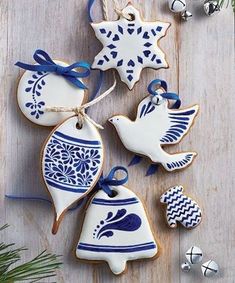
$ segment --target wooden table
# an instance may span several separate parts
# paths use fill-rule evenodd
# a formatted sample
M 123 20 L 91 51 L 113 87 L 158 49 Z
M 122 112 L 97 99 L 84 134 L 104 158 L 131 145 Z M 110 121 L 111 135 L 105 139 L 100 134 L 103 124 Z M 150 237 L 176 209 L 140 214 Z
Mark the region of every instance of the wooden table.
M 235 122 L 233 50 L 234 30 L 232 8 L 224 9 L 214 17 L 204 16 L 201 0 L 188 1 L 188 8 L 193 14 L 193 19 L 183 24 L 176 16 L 169 12 L 164 0 L 132 1 L 141 10 L 144 18 L 149 21 L 157 19 L 172 22 L 171 26 L 166 37 L 160 41 L 160 45 L 167 55 L 170 68 L 157 71 L 147 69 L 143 71 L 140 81 L 131 93 L 120 81 L 115 91 L 111 95 L 89 110 L 92 118 L 106 126 L 102 134 L 106 150 L 105 173 L 114 165 L 127 165 L 133 155 L 123 147 L 112 127 L 106 123 L 107 118 L 118 112 L 134 117 L 137 104 L 145 96 L 148 83 L 155 78 L 167 80 L 170 90 L 179 93 L 185 107 L 196 103 L 200 104 L 200 113 L 194 126 L 180 144 L 169 148 L 169 152 L 192 149 L 198 152 L 198 156 L 192 166 L 183 171 L 172 173 L 167 173 L 160 169 L 156 175 L 145 177 L 148 161 L 129 168 L 130 176 L 128 186 L 143 199 L 163 249 L 162 255 L 156 261 L 129 262 L 127 273 L 119 277 L 113 276 L 105 264 L 93 265 L 77 261 L 72 253 L 77 243 L 83 212 L 78 210 L 67 214 L 56 237 L 50 233 L 53 219 L 53 212 L 50 206 L 42 202 L 6 200 L 3 193 L 22 195 L 47 196 L 40 177 L 39 154 L 41 146 L 51 129 L 37 126 L 27 121 L 17 108 L 16 99 L 17 82 L 22 71 L 13 64 L 18 60 L 32 63 L 32 54 L 38 47 L 46 50 L 52 57 L 71 62 L 82 59 L 91 62 L 101 47 L 89 26 L 86 8 L 87 0 L 0 0 L 0 79 L 1 147 L 0 158 L 1 194 L 0 219 L 2 224 L 7 222 L 12 226 L 1 234 L 1 241 L 14 242 L 19 246 L 27 246 L 30 250 L 25 253 L 25 259 L 29 259 L 44 249 L 64 255 L 64 266 L 58 273 L 56 281 L 69 283 L 80 282 L 165 282 L 208 282 L 202 278 L 199 264 L 190 274 L 181 273 L 180 263 L 185 260 L 184 253 L 192 245 L 200 246 L 204 253 L 204 261 L 214 259 L 221 267 L 220 275 L 212 282 L 235 283 L 234 172 L 235 165 L 234 146 Z M 177 184 L 183 184 L 187 193 L 199 202 L 203 210 L 203 221 L 199 227 L 191 231 L 180 228 L 171 231 L 166 224 L 163 209 L 159 202 L 159 196 L 169 187 Z M 95 21 L 99 21 L 103 18 L 98 0 L 93 11 Z M 104 91 L 112 82 L 111 72 L 106 72 L 105 76 Z M 92 88 L 97 80 L 97 71 L 87 81 Z M 111 18 L 115 19 L 110 0 L 108 0 Z M 119 1 L 120 7 L 124 7 L 126 1 Z

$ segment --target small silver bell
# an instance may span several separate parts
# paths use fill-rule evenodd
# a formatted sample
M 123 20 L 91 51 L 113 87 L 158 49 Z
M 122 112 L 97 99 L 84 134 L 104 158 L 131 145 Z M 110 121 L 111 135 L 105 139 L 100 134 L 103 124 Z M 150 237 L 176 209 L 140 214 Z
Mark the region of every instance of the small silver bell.
M 207 277 L 211 277 L 217 274 L 219 270 L 219 266 L 218 265 L 215 261 L 211 260 L 207 261 L 206 263 L 202 264 L 201 268 L 203 276 Z
M 191 268 L 190 264 L 187 262 L 185 262 L 181 264 L 181 270 L 184 272 L 189 272 Z
M 210 16 L 218 13 L 220 10 L 221 9 L 218 1 L 216 0 L 206 0 L 204 3 L 203 8 L 204 6 L 204 10 L 206 14 L 206 15 Z
M 192 16 L 191 12 L 190 12 L 186 10 L 185 11 L 181 13 L 181 16 L 182 20 L 187 21 L 192 18 Z

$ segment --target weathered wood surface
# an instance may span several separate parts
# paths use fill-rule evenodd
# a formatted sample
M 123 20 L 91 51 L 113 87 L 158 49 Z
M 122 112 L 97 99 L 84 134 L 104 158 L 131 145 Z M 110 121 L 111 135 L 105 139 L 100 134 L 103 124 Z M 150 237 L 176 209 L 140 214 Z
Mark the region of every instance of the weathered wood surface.
M 225 9 L 218 15 L 210 18 L 203 15 L 202 1 L 189 1 L 189 9 L 195 17 L 189 22 L 182 24 L 174 14 L 169 13 L 164 0 L 132 1 L 141 10 L 146 21 L 157 19 L 172 22 L 171 26 L 166 37 L 159 42 L 166 54 L 171 69 L 156 71 L 144 69 L 141 79 L 131 93 L 120 82 L 113 94 L 89 110 L 92 117 L 100 123 L 105 123 L 106 119 L 116 112 L 132 115 L 138 103 L 145 93 L 147 84 L 154 78 L 161 78 L 167 81 L 171 91 L 179 91 L 184 106 L 196 103 L 200 104 L 200 113 L 193 128 L 180 144 L 168 150 L 191 149 L 198 151 L 198 156 L 192 166 L 184 171 L 171 174 L 160 171 L 152 177 L 143 177 L 149 163 L 145 162 L 130 169 L 129 187 L 143 199 L 163 249 L 162 255 L 155 261 L 129 263 L 127 273 L 119 277 L 113 276 L 105 264 L 93 265 L 77 261 L 73 253 L 78 237 L 83 215 L 78 211 L 66 215 L 58 235 L 54 236 L 50 233 L 53 217 L 53 210 L 45 203 L 21 201 L 12 201 L 4 199 L 4 193 L 12 193 L 20 195 L 47 195 L 40 177 L 39 154 L 42 144 L 51 129 L 36 126 L 26 120 L 17 109 L 16 94 L 17 81 L 21 72 L 13 64 L 18 60 L 32 62 L 32 54 L 36 48 L 46 49 L 54 58 L 60 58 L 70 62 L 81 59 L 91 61 L 101 47 L 100 43 L 96 40 L 87 20 L 86 7 L 87 0 L 0 0 L 0 82 L 1 144 L 0 159 L 1 192 L 0 223 L 8 223 L 12 226 L 0 236 L 1 240 L 16 243 L 20 246 L 26 246 L 31 249 L 25 254 L 25 259 L 29 259 L 44 249 L 63 255 L 65 264 L 59 272 L 56 281 L 60 283 L 87 282 L 196 282 L 208 282 L 201 276 L 200 266 L 196 266 L 194 271 L 187 275 L 180 271 L 180 264 L 184 259 L 184 253 L 192 244 L 201 247 L 204 252 L 204 261 L 214 259 L 221 266 L 221 274 L 213 281 L 227 283 L 235 282 L 235 266 L 234 183 L 235 163 L 233 146 L 235 130 L 234 117 L 235 111 L 234 94 L 233 41 L 234 35 L 233 14 L 231 8 Z M 204 214 L 202 224 L 192 232 L 182 229 L 170 230 L 165 223 L 164 212 L 158 201 L 160 194 L 169 187 L 176 184 L 184 185 L 187 193 L 192 196 L 201 204 Z M 102 133 L 106 149 L 105 171 L 115 165 L 126 165 L 133 155 L 124 149 L 111 126 L 105 124 L 105 129 Z M 97 2 L 93 17 L 98 21 L 103 18 Z M 107 72 L 104 89 L 112 83 L 111 73 Z M 96 72 L 88 81 L 89 85 L 96 83 Z M 110 1 L 108 0 L 111 17 L 115 19 Z M 122 8 L 127 1 L 118 1 Z

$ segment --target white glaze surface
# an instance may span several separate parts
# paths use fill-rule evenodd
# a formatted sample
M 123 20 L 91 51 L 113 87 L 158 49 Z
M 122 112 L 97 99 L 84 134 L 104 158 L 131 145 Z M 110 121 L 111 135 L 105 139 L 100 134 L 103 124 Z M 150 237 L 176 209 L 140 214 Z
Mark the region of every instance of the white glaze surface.
M 135 194 L 124 186 L 110 187 L 119 193 L 111 199 L 104 191 L 98 191 L 92 199 L 86 213 L 76 252 L 77 258 L 96 261 L 106 261 L 114 274 L 119 274 L 125 271 L 127 261 L 131 260 L 154 257 L 158 252 L 158 247 L 149 225 L 143 205 Z M 111 217 L 108 217 L 109 213 L 112 213 L 112 218 L 116 215 L 118 211 L 124 214 L 120 217 L 116 217 L 116 220 L 110 221 Z M 105 235 L 108 231 L 112 233 L 107 236 Z M 135 248 L 142 250 L 133 251 Z M 99 223 L 104 220 L 104 223 Z M 98 224 L 100 227 L 96 228 Z
M 18 104 L 23 114 L 32 122 L 39 125 L 46 126 L 55 126 L 60 123 L 71 115 L 71 113 L 61 112 L 46 112 L 44 111 L 46 107 L 61 106 L 68 107 L 79 106 L 82 104 L 84 97 L 84 90 L 78 88 L 71 83 L 62 76 L 58 75 L 54 73 L 41 73 L 41 75 L 36 72 L 29 71 L 25 71 L 20 80 L 18 85 L 17 96 Z M 59 65 L 64 66 L 69 66 L 65 63 L 57 60 L 53 60 Z M 45 105 L 38 105 L 41 101 Z M 27 107 L 28 103 L 32 103 L 33 104 Z M 43 111 L 45 113 L 39 113 L 39 111 Z
M 76 129 L 77 117 L 73 116 L 65 121 L 52 132 L 43 149 L 42 154 L 42 172 L 45 183 L 54 203 L 56 214 L 56 220 L 58 221 L 62 213 L 71 205 L 83 197 L 96 183 L 102 170 L 103 160 L 103 146 L 100 134 L 92 123 L 85 119 L 82 129 Z
M 151 102 L 151 96 L 148 96 L 139 103 L 136 120 L 132 121 L 128 118 L 122 115 L 114 116 L 108 120 L 115 126 L 115 127 L 122 142 L 127 149 L 141 155 L 144 155 L 150 158 L 153 163 L 161 163 L 167 171 L 171 171 L 187 167 L 192 161 L 196 154 L 195 152 L 188 152 L 172 154 L 169 154 L 163 150 L 162 146 L 169 144 L 169 145 L 178 143 L 188 131 L 191 126 L 198 111 L 199 107 L 195 105 L 186 109 L 178 110 L 169 109 L 167 100 L 163 99 L 159 105 L 156 105 Z
M 142 69 L 148 67 L 156 69 L 169 67 L 165 59 L 165 55 L 157 45 L 158 40 L 165 35 L 168 28 L 171 24 L 158 21 L 152 22 L 148 22 L 142 21 L 139 11 L 129 4 L 129 5 L 121 11 L 125 14 L 130 14 L 134 16 L 134 20 L 130 21 L 121 16 L 119 20 L 115 21 L 106 21 L 99 23 L 91 23 L 96 35 L 103 45 L 103 49 L 95 58 L 92 67 L 96 69 L 107 70 L 113 68 L 117 70 L 122 81 L 131 89 L 132 89 L 135 83 L 139 80 Z

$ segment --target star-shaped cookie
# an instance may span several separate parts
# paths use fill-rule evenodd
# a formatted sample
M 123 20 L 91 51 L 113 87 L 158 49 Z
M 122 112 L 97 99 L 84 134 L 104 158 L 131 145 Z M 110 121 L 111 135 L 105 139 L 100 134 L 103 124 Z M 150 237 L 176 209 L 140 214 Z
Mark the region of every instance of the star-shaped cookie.
M 100 23 L 91 23 L 97 37 L 103 45 L 103 48 L 99 54 L 95 57 L 92 68 L 99 69 L 104 71 L 112 68 L 117 70 L 122 81 L 131 89 L 139 79 L 142 69 L 148 67 L 155 69 L 164 68 L 168 67 L 163 51 L 157 45 L 158 40 L 165 35 L 171 23 L 166 23 L 158 21 L 152 22 L 146 22 L 141 19 L 139 11 L 129 4 L 122 10 L 122 15 L 130 15 L 132 19 L 128 20 L 126 17 L 122 16 L 116 21 L 104 21 Z

